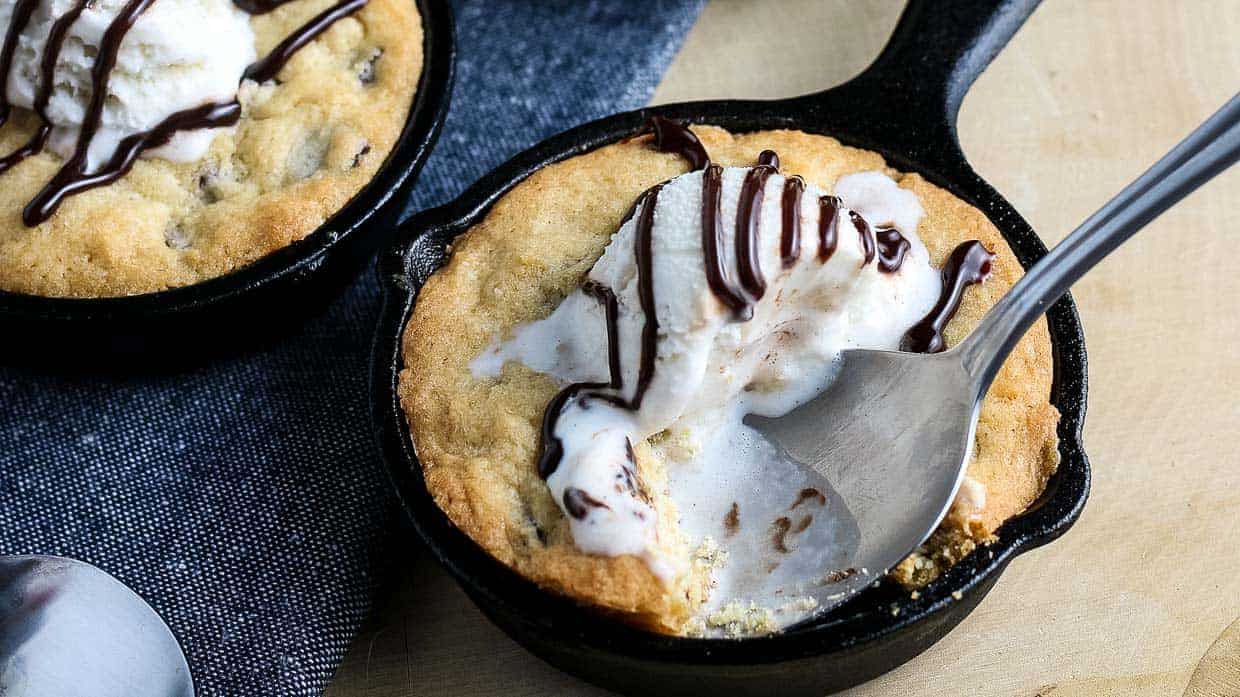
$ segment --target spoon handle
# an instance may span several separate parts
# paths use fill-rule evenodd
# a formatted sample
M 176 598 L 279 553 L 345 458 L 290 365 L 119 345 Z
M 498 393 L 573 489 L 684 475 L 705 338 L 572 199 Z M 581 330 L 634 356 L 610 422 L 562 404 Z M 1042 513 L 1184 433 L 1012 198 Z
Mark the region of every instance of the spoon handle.
M 1237 161 L 1240 156 L 1240 94 L 1236 94 L 1218 111 L 1142 175 L 1084 222 L 1031 269 L 988 313 L 977 328 L 959 347 L 966 370 L 974 377 L 979 397 L 984 394 L 1007 356 L 1030 326 L 1083 275 L 1147 224 L 1187 195 Z

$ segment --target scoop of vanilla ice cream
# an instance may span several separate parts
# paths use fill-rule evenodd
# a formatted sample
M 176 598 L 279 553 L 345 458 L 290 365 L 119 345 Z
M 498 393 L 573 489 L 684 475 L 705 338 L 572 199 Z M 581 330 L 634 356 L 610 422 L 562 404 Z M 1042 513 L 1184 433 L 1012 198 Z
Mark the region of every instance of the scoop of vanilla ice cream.
M 234 99 L 245 68 L 255 60 L 254 36 L 247 15 L 228 0 L 158 0 L 149 6 L 126 33 L 107 86 L 107 97 L 100 127 L 88 150 L 88 172 L 96 169 L 110 158 L 121 139 L 153 128 L 172 114 L 207 103 Z M 123 8 L 127 0 L 92 0 L 70 28 L 57 61 L 46 115 L 54 127 L 48 147 L 66 158 L 73 152 L 92 91 L 91 72 L 105 31 Z M 40 79 L 42 57 L 53 24 L 74 6 L 77 0 L 41 0 L 19 37 L 7 87 L 7 98 L 16 106 L 33 109 Z M 191 161 L 202 157 L 214 136 L 213 130 L 179 131 L 167 145 L 146 154 L 177 161 Z M 0 0 L 0 27 L 9 30 L 17 0 Z
M 723 518 L 724 505 L 747 496 L 742 477 L 727 479 L 717 469 L 761 468 L 764 449 L 736 448 L 745 413 L 778 416 L 815 396 L 829 384 L 840 351 L 854 347 L 896 349 L 904 333 L 933 307 L 942 288 L 940 279 L 915 231 L 924 212 L 915 196 L 878 171 L 852 175 L 838 181 L 835 193 L 842 200 L 836 248 L 825 263 L 819 259 L 819 197 L 828 193 L 808 185 L 800 203 L 801 253 L 798 262 L 785 270 L 780 253 L 784 175 L 767 178 L 758 224 L 758 251 L 767 288 L 748 321 L 739 321 L 711 291 L 706 274 L 702 244 L 703 171 L 693 171 L 669 181 L 659 192 L 653 220 L 653 287 L 659 327 L 655 373 L 639 409 L 629 410 L 595 398 L 579 409 L 572 401 L 562 412 L 555 430 L 564 454 L 547 484 L 562 508 L 567 491 L 586 492 L 595 504 L 568 511 L 576 547 L 590 554 L 643 556 L 659 576 L 672 577 L 685 560 L 658 559 L 654 509 L 623 485 L 627 441 L 635 443 L 665 431 L 677 434 L 678 448 L 661 451 L 669 463 L 672 494 L 684 518 L 690 503 L 715 523 Z M 471 365 L 475 376 L 497 375 L 506 361 L 517 361 L 566 383 L 608 380 L 608 345 L 604 309 L 597 299 L 580 290 L 571 293 L 548 318 L 522 326 L 483 352 Z M 622 225 L 588 275 L 591 281 L 611 289 L 617 296 L 622 396 L 631 397 L 637 384 L 645 316 L 640 305 L 635 247 L 636 215 Z M 894 225 L 912 245 L 900 270 L 888 274 L 866 260 L 860 232 L 850 220 L 849 210 L 856 210 L 872 225 Z M 738 204 L 748 168 L 725 168 L 722 177 L 721 214 L 724 262 L 736 279 L 734 249 Z M 690 525 L 688 532 L 699 537 L 708 530 Z M 729 449 L 721 459 L 711 449 Z M 729 491 L 725 479 L 740 488 Z

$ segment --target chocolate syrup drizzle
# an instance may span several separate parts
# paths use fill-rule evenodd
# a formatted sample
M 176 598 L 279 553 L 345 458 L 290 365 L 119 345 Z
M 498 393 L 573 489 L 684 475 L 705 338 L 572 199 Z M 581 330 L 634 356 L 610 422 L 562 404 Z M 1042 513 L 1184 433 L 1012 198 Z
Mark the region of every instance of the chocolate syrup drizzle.
M 720 251 L 724 243 L 721 216 L 722 167 L 715 165 L 709 165 L 704 173 L 703 193 L 701 217 L 702 221 L 702 244 L 704 255 L 704 265 L 709 287 L 714 295 L 727 307 L 731 310 L 734 318 L 739 321 L 747 321 L 752 318 L 753 305 L 735 285 L 731 279 L 729 270 L 721 256 Z
M 13 9 L 10 19 L 10 31 L 8 31 L 0 48 L 0 126 L 6 122 L 11 112 L 11 107 L 7 98 L 8 77 L 11 70 L 20 32 L 25 27 L 37 6 L 38 0 L 18 0 Z
M 876 244 L 874 236 L 871 232 L 868 224 L 860 214 L 850 209 L 849 216 L 860 237 L 864 255 L 862 266 L 866 265 L 873 261 L 876 255 Z
M 539 474 L 545 480 L 555 472 L 563 455 L 563 443 L 555 434 L 555 427 L 561 413 L 571 400 L 576 399 L 584 406 L 588 400 L 597 399 L 621 408 L 635 411 L 639 408 L 653 376 L 657 351 L 658 318 L 654 300 L 652 258 L 654 213 L 661 184 L 644 192 L 627 218 L 636 215 L 635 253 L 638 269 L 638 293 L 645 319 L 643 328 L 638 380 L 633 397 L 628 400 L 616 393 L 624 387 L 619 352 L 619 329 L 618 302 L 612 290 L 591 281 L 584 285 L 583 290 L 604 304 L 608 339 L 610 382 L 582 382 L 571 384 L 556 395 L 544 411 L 542 429 L 542 450 L 538 463 Z
M 88 188 L 82 184 L 92 177 L 85 175 L 89 147 L 101 123 L 103 110 L 106 102 L 108 81 L 115 66 L 121 44 L 126 34 L 144 11 L 152 4 L 155 0 L 130 0 L 120 11 L 106 29 L 101 39 L 91 73 L 92 89 L 73 154 L 51 180 L 34 198 L 23 211 L 23 222 L 30 227 L 48 218 L 55 210 L 63 198 L 73 192 Z
M 818 257 L 821 263 L 827 262 L 833 254 L 838 244 L 838 228 L 839 210 L 841 206 L 840 200 L 836 196 L 826 195 L 819 198 L 820 213 L 819 220 L 819 248 Z
M 762 151 L 755 166 L 747 172 L 740 193 L 736 221 L 735 246 L 739 284 L 734 283 L 721 250 L 724 243 L 721 221 L 722 167 L 713 164 L 701 141 L 685 126 L 656 115 L 642 132 L 653 132 L 655 148 L 685 157 L 693 170 L 702 169 L 702 246 L 707 283 L 718 300 L 732 311 L 734 322 L 752 319 L 754 304 L 763 297 L 766 287 L 758 256 L 758 230 L 766 180 L 779 169 L 780 159 L 773 151 Z M 538 472 L 545 480 L 555 472 L 563 455 L 563 442 L 554 434 L 557 421 L 571 400 L 588 409 L 590 400 L 598 399 L 624 409 L 637 411 L 654 376 L 659 325 L 654 297 L 652 259 L 654 215 L 662 183 L 643 193 L 620 225 L 637 216 L 634 253 L 637 265 L 639 298 L 644 316 L 638 382 L 632 398 L 626 400 L 618 393 L 623 387 L 619 350 L 618 301 L 611 290 L 589 280 L 582 289 L 605 306 L 610 381 L 575 383 L 563 389 L 550 401 L 543 414 Z M 965 287 L 987 277 L 993 257 L 976 240 L 959 245 L 942 271 L 944 291 L 934 310 L 908 332 L 901 347 L 906 351 L 931 352 L 943 350 L 942 329 L 957 311 Z M 878 258 L 878 270 L 892 274 L 901 268 L 911 245 L 895 228 L 885 226 L 874 232 L 858 212 L 849 210 L 849 217 L 860 237 L 865 265 Z M 794 265 L 801 255 L 800 207 L 806 184 L 800 177 L 785 177 L 782 199 L 780 259 L 784 269 Z M 825 264 L 837 248 L 841 201 L 833 195 L 819 197 L 819 261 Z M 563 502 L 572 517 L 583 519 L 592 505 L 579 489 L 566 489 Z
M 800 215 L 801 203 L 805 188 L 805 181 L 798 176 L 786 177 L 782 199 L 782 218 L 781 259 L 782 267 L 786 269 L 794 266 L 801 254 L 800 229 Z
M 686 126 L 660 116 L 653 116 L 642 132 L 653 132 L 656 149 L 661 152 L 677 154 L 688 162 L 692 170 L 705 169 L 710 163 L 710 157 L 700 139 Z
M 958 311 L 965 289 L 969 286 L 983 281 L 990 275 L 995 256 L 984 247 L 980 241 L 973 240 L 959 245 L 950 255 L 941 272 L 943 291 L 934 308 L 907 332 L 902 341 L 901 350 L 919 353 L 941 353 L 946 347 L 943 330 Z
M 369 0 L 344 0 L 328 8 L 301 26 L 277 45 L 265 56 L 248 67 L 244 74 L 244 78 L 261 83 L 274 79 L 280 71 L 296 52 L 325 31 L 337 21 L 356 12 L 366 5 Z
M 776 170 L 770 164 L 761 164 L 748 170 L 740 192 L 736 222 L 735 248 L 739 281 L 751 303 L 755 303 L 765 295 L 766 283 L 760 266 L 758 231 L 766 181 Z
M 52 130 L 52 124 L 45 114 L 54 82 L 55 65 L 70 27 L 85 9 L 89 0 L 78 0 L 63 16 L 54 22 L 51 28 L 41 57 L 39 81 L 34 103 L 34 111 L 41 121 L 31 138 L 14 152 L 0 159 L 0 174 L 43 149 Z M 11 55 L 9 60 L 0 68 L 4 72 L 0 79 L 0 100 L 4 99 L 3 93 L 7 90 L 7 80 L 11 70 Z M 6 39 L 16 40 L 29 18 L 19 25 L 15 20 L 10 26 Z M 6 117 L 8 106 L 6 100 L 5 105 Z M 1 126 L 5 119 L 0 119 Z
M 563 502 L 566 510 L 575 518 L 580 520 L 587 517 L 590 508 L 610 508 L 607 504 L 594 498 L 587 492 L 582 489 L 574 487 L 567 487 L 563 495 Z
M 640 303 L 645 320 L 642 332 L 642 341 L 638 380 L 634 395 L 628 404 L 631 410 L 639 409 L 653 377 L 657 353 L 657 336 L 659 324 L 653 286 L 653 237 L 654 215 L 662 185 L 658 185 L 647 192 L 637 220 L 635 240 L 635 253 L 638 270 L 638 290 Z
M 896 229 L 889 227 L 876 229 L 874 237 L 876 242 L 879 270 L 890 273 L 896 271 L 902 266 L 904 259 L 912 245 Z
M 268 13 L 291 1 L 292 0 L 233 0 L 233 4 L 240 9 L 245 12 L 252 15 L 259 15 Z
M 142 152 L 167 144 L 177 132 L 236 125 L 242 109 L 236 98 L 228 102 L 210 103 L 175 113 L 148 131 L 131 135 L 122 140 L 109 159 L 94 172 L 86 172 L 89 148 L 101 124 L 109 80 L 125 35 L 155 0 L 130 0 L 104 31 L 91 72 L 91 94 L 73 154 L 23 210 L 22 218 L 25 225 L 33 227 L 49 219 L 66 198 L 86 190 L 111 183 L 127 174 Z M 89 0 L 78 0 L 51 28 L 42 56 L 34 110 L 42 121 L 30 140 L 15 151 L 0 159 L 0 174 L 45 148 L 52 126 L 45 112 L 53 88 L 55 67 L 69 29 L 88 5 Z M 264 57 L 247 68 L 243 78 L 263 82 L 273 79 L 295 53 L 340 19 L 359 10 L 369 0 L 342 0 L 297 29 Z M 11 107 L 5 95 L 18 37 L 28 23 L 38 0 L 19 0 L 9 23 L 0 52 L 0 125 L 5 124 Z M 253 15 L 268 12 L 290 0 L 233 0 L 237 7 Z

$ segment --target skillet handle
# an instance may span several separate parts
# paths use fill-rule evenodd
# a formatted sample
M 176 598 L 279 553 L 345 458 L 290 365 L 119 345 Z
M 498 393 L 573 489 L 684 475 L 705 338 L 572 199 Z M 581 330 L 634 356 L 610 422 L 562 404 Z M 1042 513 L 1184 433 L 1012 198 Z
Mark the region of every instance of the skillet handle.
M 956 118 L 966 91 L 1039 4 L 1038 0 L 909 0 L 889 41 L 875 61 L 857 77 L 833 89 L 801 98 L 807 107 L 834 110 L 843 101 L 849 114 L 872 113 L 874 125 L 861 127 L 876 144 L 898 142 L 916 146 L 942 145 L 944 135 L 956 146 Z

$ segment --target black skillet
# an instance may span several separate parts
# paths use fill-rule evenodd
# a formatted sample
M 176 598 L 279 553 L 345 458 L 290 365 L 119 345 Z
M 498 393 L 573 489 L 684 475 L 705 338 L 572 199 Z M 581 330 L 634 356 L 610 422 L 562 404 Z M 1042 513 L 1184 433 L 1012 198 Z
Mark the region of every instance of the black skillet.
M 420 171 L 436 140 L 448 109 L 455 53 L 453 24 L 449 0 L 415 0 L 423 25 L 423 67 L 414 101 L 401 136 L 371 182 L 322 226 L 302 240 L 227 275 L 182 288 L 128 297 L 88 299 L 51 298 L 0 291 L 0 353 L 10 360 L 62 367 L 82 366 L 110 368 L 119 365 L 167 365 L 241 347 L 278 333 L 317 311 L 341 290 L 390 238 Z
M 831 90 L 789 100 L 700 102 L 655 107 L 609 117 L 565 132 L 524 152 L 489 174 L 452 204 L 420 214 L 402 226 L 397 243 L 379 262 L 386 301 L 378 330 L 373 365 L 374 408 L 379 438 L 397 490 L 424 543 L 490 618 L 526 648 L 557 667 L 608 688 L 635 695 L 699 695 L 715 691 L 731 695 L 819 695 L 863 682 L 908 661 L 947 633 L 978 604 L 1013 557 L 1057 538 L 1078 518 L 1088 494 L 1090 472 L 1080 437 L 1086 402 L 1086 360 L 1082 330 L 1072 301 L 1067 295 L 1048 311 L 1056 375 L 1050 400 L 1063 414 L 1058 429 L 1061 462 L 1043 497 L 1024 514 L 1001 527 L 996 543 L 980 548 L 921 591 L 917 599 L 888 581 L 868 590 L 828 614 L 774 636 L 740 640 L 675 638 L 643 632 L 541 591 L 493 559 L 450 523 L 428 494 L 396 393 L 401 334 L 423 282 L 446 261 L 446 247 L 454 237 L 479 221 L 493 202 L 531 173 L 545 166 L 636 134 L 651 115 L 723 127 L 738 132 L 787 127 L 831 135 L 848 144 L 879 151 L 897 169 L 919 173 L 982 210 L 1000 230 L 1026 269 L 1045 254 L 1047 249 L 1020 215 L 970 168 L 959 146 L 955 126 L 958 109 L 968 87 L 1034 9 L 1038 0 L 911 0 L 881 56 L 860 76 Z

